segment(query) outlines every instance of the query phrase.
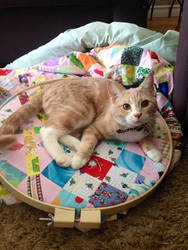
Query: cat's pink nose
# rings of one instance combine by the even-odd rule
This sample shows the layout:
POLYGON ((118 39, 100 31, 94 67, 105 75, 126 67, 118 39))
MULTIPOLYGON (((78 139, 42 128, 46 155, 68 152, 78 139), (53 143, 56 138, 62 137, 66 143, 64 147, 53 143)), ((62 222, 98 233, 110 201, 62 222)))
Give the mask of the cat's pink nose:
POLYGON ((139 119, 142 115, 142 113, 138 113, 134 114, 135 117, 139 119))

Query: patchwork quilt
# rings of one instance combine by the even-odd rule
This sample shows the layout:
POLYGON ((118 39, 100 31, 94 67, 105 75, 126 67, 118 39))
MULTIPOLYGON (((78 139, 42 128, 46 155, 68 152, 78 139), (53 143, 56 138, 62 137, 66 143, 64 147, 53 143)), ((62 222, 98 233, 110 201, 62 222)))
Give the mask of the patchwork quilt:
MULTIPOLYGON (((156 124, 153 134, 153 139, 155 144, 161 151, 163 155, 163 159, 161 163, 155 163, 146 157, 138 144, 113 141, 108 141, 100 142, 89 162, 81 169, 76 171, 70 168, 60 168, 46 152, 39 136, 40 128, 45 119, 44 114, 39 115, 23 125, 17 133, 18 142, 6 151, 0 152, 0 173, 16 187, 23 192, 32 197, 52 204, 73 207, 79 212, 82 207, 102 207, 115 205, 137 197, 151 188, 159 179, 165 170, 169 160, 169 141, 164 124, 159 117, 156 117, 156 124)), ((34 86, 47 80, 65 77, 78 77, 88 75, 92 77, 103 77, 116 80, 126 88, 137 87, 151 71, 154 73, 154 86, 159 110, 167 124, 174 140, 178 140, 182 136, 181 127, 174 113, 170 100, 173 89, 173 66, 152 51, 132 46, 129 47, 122 44, 115 44, 110 46, 102 48, 95 48, 85 53, 77 51, 72 51, 62 57, 49 59, 39 64, 32 67, 17 70, 13 69, 0 69, 0 103, 2 104, 10 97, 20 90, 30 86, 34 86)), ((14 97, 4 106, 0 112, 0 123, 19 107, 28 101, 35 94, 40 91, 41 87, 36 87, 30 90, 26 90, 19 95, 14 97)), ((1 199, 11 205, 10 198, 8 203, 6 190, 1 185, 0 190, 1 199)), ((63 150, 68 154, 75 154, 69 148, 62 146, 63 150)), ((15 202, 14 198, 11 203, 15 202)))

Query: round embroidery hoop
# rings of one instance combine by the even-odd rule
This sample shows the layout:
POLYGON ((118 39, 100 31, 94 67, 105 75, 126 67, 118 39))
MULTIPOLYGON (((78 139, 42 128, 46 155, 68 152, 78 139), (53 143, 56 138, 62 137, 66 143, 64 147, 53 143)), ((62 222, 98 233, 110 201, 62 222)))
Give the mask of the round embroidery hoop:
MULTIPOLYGON (((47 153, 42 145, 39 133, 41 124, 44 119, 43 115, 38 116, 27 122, 23 126, 17 133, 18 142, 7 150, 1 151, 0 160, 0 181, 4 184, 7 189, 19 199, 36 208, 54 214, 54 225, 58 227, 72 227, 78 224, 80 228, 99 228, 102 215, 109 215, 127 210, 135 206, 150 195, 159 185, 167 173, 172 159, 173 145, 171 135, 166 123, 159 113, 156 115, 156 125, 153 134, 154 143, 162 152, 163 158, 161 163, 154 163, 145 155, 139 145, 135 143, 127 143, 115 141, 109 141, 101 142, 97 147, 89 163, 85 165, 82 169, 75 171, 71 169, 63 168, 59 167, 47 153), (75 223, 75 217, 79 221, 75 223)), ((10 113, 15 111, 30 98, 39 91, 43 84, 39 84, 23 90, 11 97, 1 106, 0 115, 0 121, 4 120, 10 113)), ((65 152, 72 154, 71 150, 62 146, 65 152)))

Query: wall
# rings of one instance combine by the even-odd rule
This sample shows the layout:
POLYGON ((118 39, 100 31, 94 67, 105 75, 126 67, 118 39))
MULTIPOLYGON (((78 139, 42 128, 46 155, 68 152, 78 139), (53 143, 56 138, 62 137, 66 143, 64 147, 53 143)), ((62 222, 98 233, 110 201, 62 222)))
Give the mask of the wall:
MULTIPOLYGON (((168 16, 169 8, 172 2, 172 0, 156 0, 155 6, 154 8, 153 17, 166 17, 168 16)), ((176 1, 173 7, 172 13, 171 16, 178 16, 179 14, 180 7, 177 1, 176 1)), ((150 16, 150 11, 149 14, 150 16)), ((188 0, 185 0, 187 1, 188 1, 188 0)))

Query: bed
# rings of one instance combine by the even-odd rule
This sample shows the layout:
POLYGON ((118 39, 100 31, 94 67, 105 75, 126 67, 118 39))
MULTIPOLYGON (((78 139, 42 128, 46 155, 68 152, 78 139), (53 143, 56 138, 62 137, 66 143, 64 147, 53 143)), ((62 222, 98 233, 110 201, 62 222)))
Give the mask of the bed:
MULTIPOLYGON (((33 206, 52 213, 56 210, 53 218, 55 226, 90 228, 97 228, 101 222, 101 213, 103 220, 107 215, 121 212, 125 213, 129 208, 137 204, 155 190, 164 177, 177 163, 181 155, 179 148, 182 133, 181 124, 184 129, 186 125, 185 112, 185 105, 186 101, 185 92, 178 86, 184 83, 181 78, 186 72, 180 74, 182 67, 176 65, 181 56, 182 51, 187 45, 183 43, 183 33, 185 28, 186 8, 188 8, 185 3, 181 28, 179 46, 178 47, 179 34, 173 31, 169 31, 164 35, 127 22, 131 21, 146 26, 147 1, 138 1, 144 10, 142 16, 138 15, 136 20, 131 19, 133 12, 132 5, 128 6, 130 11, 127 15, 122 15, 121 8, 123 3, 119 1, 118 5, 101 10, 108 14, 115 10, 117 15, 113 15, 114 19, 106 22, 90 22, 83 20, 87 24, 80 27, 62 32, 52 40, 46 44, 41 40, 44 45, 20 57, 16 55, 12 64, 9 57, 0 63, 7 66, 1 69, 1 100, 4 110, 0 118, 8 116, 10 111, 14 111, 18 101, 22 106, 36 91, 37 82, 39 86, 45 80, 64 77, 66 75, 79 77, 86 73, 92 76, 113 78, 118 81, 124 80, 126 88, 134 78, 137 85, 147 71, 145 69, 157 62, 156 80, 163 79, 156 87, 160 109, 163 117, 156 117, 157 124, 154 133, 154 138, 164 153, 163 165, 148 164, 139 171, 134 169, 134 188, 129 189, 131 195, 126 196, 126 192, 120 192, 121 188, 117 188, 117 183, 112 185, 111 179, 115 174, 114 170, 111 165, 103 177, 96 175, 96 171, 92 172, 92 163, 100 160, 96 157, 103 158, 98 167, 100 168, 105 161, 113 162, 113 168, 122 160, 113 153, 121 149, 121 154, 125 153, 125 145, 117 145, 113 142, 108 142, 97 149, 90 165, 86 166, 84 170, 78 173, 69 173, 69 187, 63 191, 56 187, 52 186, 56 192, 56 196, 48 198, 53 203, 53 208, 41 204, 43 194, 40 189, 40 169, 27 177, 15 170, 15 175, 19 178, 19 183, 14 185, 9 189, 14 193, 17 186, 22 182, 20 186, 22 190, 27 189, 28 185, 37 187, 37 193, 30 189, 31 200, 17 192, 17 197, 33 206), (72 187, 83 178, 84 174, 89 174, 92 178, 86 180, 87 188, 81 193, 76 193, 72 187), (126 72, 137 72, 126 77, 118 63, 114 63, 114 54, 116 54, 115 61, 122 60, 124 51, 132 60, 120 64, 127 65, 126 72), (75 217, 72 204, 73 198, 76 203, 77 212, 83 208, 83 200, 89 200, 81 214, 81 220, 79 215, 75 217), (74 194, 72 201, 65 204, 64 200, 69 190, 74 194), (100 199, 99 193, 103 193, 103 198, 113 193, 114 199, 100 199), (153 166, 152 178, 148 178, 148 166, 153 166), (70 205, 73 209, 60 209, 58 205, 65 206, 70 205), (173 78, 173 67, 175 63, 174 88, 172 92, 173 78), (142 186, 143 192, 139 193, 140 187, 136 190, 135 183, 142 186), (96 184, 93 177, 106 181, 96 184), (111 155, 111 161, 106 156, 107 150, 111 155), (105 208, 109 200, 108 206, 112 206, 111 211, 105 208), (95 192, 91 192, 92 187, 96 186, 95 192), (39 204, 32 201, 37 197, 39 204), (185 102, 178 103, 179 97, 185 102), (118 21, 121 16, 121 22, 110 22, 118 21), (176 62, 176 54, 177 46, 178 50, 176 62), (158 69, 165 66, 165 70, 158 69), (103 209, 94 209, 101 206, 103 209), (74 218, 81 221, 77 223, 74 218), (114 201, 122 200, 115 204, 114 201), (117 50, 121 56, 117 56, 117 50), (89 197, 84 193, 90 193, 89 197), (106 72, 106 68, 111 69, 106 72), (118 204, 123 203, 123 207, 118 204), (103 155, 101 156, 101 147, 103 155), (102 60, 102 64, 98 63, 102 60), (174 114, 173 105, 175 109, 174 114)), ((11 165, 5 166, 5 162, 13 162, 12 152, 18 151, 24 145, 23 140, 32 136, 27 133, 28 123, 25 130, 19 133, 20 142, 7 153, 1 154, 1 173, 6 181, 13 175, 11 165)), ((2 187, 4 200, 10 203, 16 202, 16 198, 9 193, 2 187)), ((126 145, 129 150, 137 154, 136 158, 143 162, 143 154, 138 149, 132 149, 132 145, 126 145)), ((44 177, 50 179, 49 163, 41 170, 44 177)), ((130 172, 122 172, 120 168, 121 184, 124 189, 128 188, 122 180, 128 176, 130 172)), ((37 136, 41 124, 37 120, 34 124, 34 130, 37 136)), ((59 167, 52 162, 53 167, 59 176, 59 167)), ((20 154, 20 158, 27 162, 27 156, 20 154)), ((62 185, 55 177, 58 187, 62 185)), ((41 114, 40 121, 45 119, 41 114)), ((41 147, 39 140, 36 145, 41 147)), ((69 28, 77 27, 71 24, 69 28)), ((10 3, 9 8, 14 8, 10 3)), ((39 6, 33 6, 34 10, 39 6)), ((33 169, 37 169, 37 163, 33 169)), ((41 162, 45 161, 45 156, 41 162)))

